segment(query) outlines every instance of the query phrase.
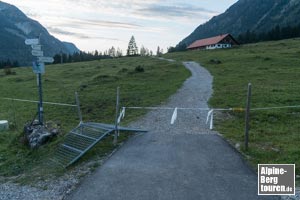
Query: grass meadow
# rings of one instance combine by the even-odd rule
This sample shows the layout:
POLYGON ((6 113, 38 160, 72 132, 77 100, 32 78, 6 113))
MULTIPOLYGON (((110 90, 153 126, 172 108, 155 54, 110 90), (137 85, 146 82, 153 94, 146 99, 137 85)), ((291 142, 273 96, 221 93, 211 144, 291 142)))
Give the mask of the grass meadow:
MULTIPOLYGON (((79 94, 84 121, 110 123, 114 122, 115 114, 116 88, 120 86, 120 102, 121 106, 145 106, 158 105, 166 101, 170 95, 176 92, 186 78, 190 76, 190 72, 184 68, 181 64, 172 63, 148 57, 125 57, 127 58, 110 59, 67 64, 49 65, 46 68, 46 73, 42 76, 43 84, 43 93, 44 101, 49 102, 55 102, 71 104, 75 104, 75 92, 76 90, 79 94)), ((37 104, 33 103, 12 101, 1 99, 0 110, 0 119, 5 119, 10 121, 10 131, 0 133, 0 176, 5 177, 17 176, 24 177, 20 179, 28 181, 36 174, 40 177, 45 176, 42 174, 59 174, 65 170, 54 167, 49 161, 58 144, 62 141, 65 134, 77 125, 79 121, 76 108, 51 105, 44 104, 45 116, 45 121, 50 121, 60 124, 62 133, 52 141, 37 150, 31 150, 19 142, 20 138, 23 134, 23 130, 24 124, 33 119, 37 111, 37 104)), ((16 75, 5 75, 3 71, 0 71, 0 98, 13 98, 33 100, 38 100, 38 96, 36 76, 32 71, 31 66, 13 69, 16 75)), ((101 142, 83 158, 80 162, 102 158, 113 150, 112 137, 108 137, 102 142, 101 142)), ((145 113, 142 111, 133 111, 127 113, 124 123, 131 122, 145 113)), ((121 134, 121 142, 127 138, 128 134, 121 134)))

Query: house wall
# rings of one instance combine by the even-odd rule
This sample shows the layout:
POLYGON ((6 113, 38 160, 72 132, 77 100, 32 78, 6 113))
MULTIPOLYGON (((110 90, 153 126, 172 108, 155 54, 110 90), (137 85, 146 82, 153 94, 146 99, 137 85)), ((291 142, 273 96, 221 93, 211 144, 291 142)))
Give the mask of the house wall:
POLYGON ((207 50, 212 49, 217 49, 226 48, 230 48, 233 46, 229 43, 225 44, 227 43, 217 43, 219 44, 215 44, 207 46, 206 45, 206 49, 209 49, 207 50))

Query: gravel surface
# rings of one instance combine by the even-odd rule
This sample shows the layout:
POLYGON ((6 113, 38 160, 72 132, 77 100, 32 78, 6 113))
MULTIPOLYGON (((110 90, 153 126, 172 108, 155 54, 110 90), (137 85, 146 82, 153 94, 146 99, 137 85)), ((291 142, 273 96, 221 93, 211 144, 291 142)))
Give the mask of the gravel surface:
POLYGON ((67 172, 62 176, 58 178, 51 178, 42 181, 34 182, 30 185, 21 185, 14 183, 14 179, 5 181, 1 180, 0 186, 0 200, 19 200, 17 199, 24 200, 60 200, 64 198, 70 191, 74 189, 76 185, 80 182, 81 177, 85 176, 91 172, 92 163, 88 163, 78 167, 72 170, 67 172))

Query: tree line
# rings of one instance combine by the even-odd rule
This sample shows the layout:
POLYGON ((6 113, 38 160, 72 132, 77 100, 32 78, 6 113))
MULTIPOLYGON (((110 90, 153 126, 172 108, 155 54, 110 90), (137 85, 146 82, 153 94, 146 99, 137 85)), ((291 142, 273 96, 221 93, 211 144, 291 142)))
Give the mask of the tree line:
MULTIPOLYGON (((152 56, 154 55, 152 50, 150 50, 142 45, 140 49, 140 51, 136 43, 134 36, 132 36, 129 41, 127 50, 125 56, 120 48, 116 48, 113 46, 107 50, 103 52, 96 50, 93 52, 83 52, 85 51, 76 52, 72 55, 63 53, 57 54, 54 57, 54 64, 61 63, 80 62, 85 61, 89 61, 103 59, 108 59, 121 57, 126 56, 152 56)), ((158 46, 156 54, 160 56, 163 52, 163 50, 158 46)))
POLYGON ((289 26, 281 27, 278 25, 269 31, 267 32, 261 33, 257 33, 254 31, 249 31, 249 29, 246 33, 240 34, 237 38, 237 40, 242 44, 259 42, 263 41, 267 41, 278 40, 287 39, 291 38, 300 37, 300 24, 296 26, 289 26))
POLYGON ((7 68, 15 67, 19 67, 19 62, 16 60, 12 61, 9 59, 5 60, 7 61, 0 61, 0 69, 7 68))
MULTIPOLYGON (((54 60, 53 64, 64 63, 79 62, 96 60, 103 59, 108 59, 121 57, 126 56, 154 56, 154 54, 152 50, 150 50, 142 45, 140 49, 138 47, 135 40, 134 36, 132 36, 129 41, 127 50, 125 56, 120 48, 116 48, 113 46, 110 48, 102 52, 97 50, 90 52, 81 51, 73 53, 74 54, 67 54, 62 52, 55 55, 53 56, 54 60)), ((7 61, 0 61, 0 69, 2 68, 6 68, 19 67, 19 65, 18 61, 13 61, 13 62, 8 59, 7 61)), ((161 56, 163 53, 163 49, 161 49, 158 45, 156 53, 157 56, 161 56)))

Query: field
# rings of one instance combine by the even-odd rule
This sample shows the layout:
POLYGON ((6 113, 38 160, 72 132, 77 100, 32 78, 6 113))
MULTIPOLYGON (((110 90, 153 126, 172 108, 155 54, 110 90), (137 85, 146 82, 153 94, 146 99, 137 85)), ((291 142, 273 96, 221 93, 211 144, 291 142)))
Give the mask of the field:
MULTIPOLYGON (((128 58, 111 59, 69 64, 55 65, 47 65, 46 72, 42 77, 43 81, 44 101, 75 104, 74 92, 78 91, 81 103, 84 121, 88 121, 110 123, 114 123, 115 109, 116 88, 120 85, 120 102, 121 106, 143 106, 158 105, 167 100, 170 95, 176 92, 183 82, 191 74, 182 65, 147 57, 132 57, 128 58)), ((0 119, 7 119, 10 123, 10 131, 0 133, 0 176, 8 177, 15 176, 22 177, 19 181, 27 181, 35 175, 38 177, 45 176, 41 174, 58 175, 65 170, 54 167, 49 161, 58 144, 62 141, 63 135, 73 128, 79 123, 76 108, 50 105, 45 105, 45 117, 46 121, 52 121, 61 126, 62 134, 51 142, 37 150, 31 150, 19 141, 22 134, 23 127, 25 123, 32 120, 36 113, 37 107, 35 103, 11 101, 1 99, 0 110, 0 119)), ((0 98, 11 97, 21 99, 38 100, 36 81, 36 76, 32 71, 31 67, 17 68, 13 70, 17 75, 5 75, 4 71, 0 71, 0 98)), ((88 160, 98 160, 102 158, 113 150, 112 138, 108 137, 105 141, 101 142, 80 161, 81 162, 88 160)), ((132 111, 127 113, 124 123, 127 123, 136 119, 145 112, 132 111)), ((121 134, 121 142, 127 138, 127 133, 121 134)))
MULTIPOLYGON (((246 102, 247 84, 252 82, 252 100, 251 107, 256 108, 275 107, 300 105, 300 39, 286 40, 245 45, 231 49, 207 51, 193 51, 167 54, 165 57, 174 59, 178 61, 187 61, 192 60, 198 62, 209 70, 214 77, 213 95, 209 102, 210 106, 214 108, 245 108, 246 102)), ((240 149, 248 160, 253 164, 254 169, 257 168, 256 164, 261 163, 287 163, 296 164, 296 173, 300 175, 300 108, 257 110, 251 110, 250 137, 249 150, 245 152, 244 145, 244 128, 245 124, 244 120, 245 112, 228 112, 216 113, 216 129, 228 139, 233 145, 240 146, 240 149)))
MULTIPOLYGON (((47 66, 46 73, 43 77, 44 101, 75 104, 74 91, 79 92, 84 121, 113 123, 115 112, 115 94, 117 85, 121 87, 121 106, 144 106, 157 105, 163 102, 180 87, 182 83, 190 74, 182 65, 181 61, 195 61, 206 67, 214 77, 214 93, 209 103, 212 108, 244 108, 246 103, 247 83, 252 82, 252 96, 251 109, 262 108, 300 105, 300 39, 286 40, 245 45, 231 49, 207 51, 195 51, 167 54, 163 57, 176 59, 178 63, 170 63, 161 60, 145 57, 127 58, 104 60, 89 62, 47 66)), ((249 151, 244 150, 244 112, 238 112, 228 111, 215 113, 215 126, 218 131, 243 153, 255 170, 258 163, 296 163, 296 173, 300 175, 300 107, 292 108, 257 110, 251 110, 249 151)), ((23 181, 36 174, 60 175, 65 169, 53 168, 49 161, 55 148, 63 140, 63 135, 78 124, 77 112, 75 108, 45 105, 45 115, 46 121, 53 121, 61 125, 62 134, 60 136, 38 150, 31 150, 19 142, 24 124, 32 119, 36 113, 37 105, 32 103, 1 100, 0 109, 0 119, 9 119, 11 129, 7 132, 0 132, 0 176, 8 177, 16 176, 23 181)), ((0 75, 0 98, 11 97, 22 99, 37 100, 37 94, 36 79, 30 67, 13 69, 17 75, 5 75, 1 70, 0 75)), ((113 150, 112 138, 108 137, 105 141, 100 143, 82 159, 79 163, 92 160, 99 160, 113 150)), ((124 124, 136 119, 145 113, 144 112, 127 112, 124 124)), ((122 134, 121 142, 127 138, 128 134, 122 134)))

